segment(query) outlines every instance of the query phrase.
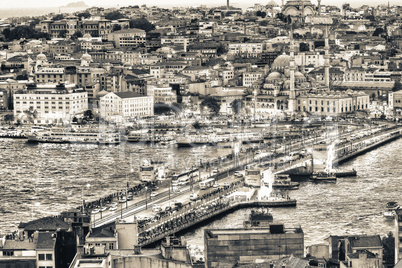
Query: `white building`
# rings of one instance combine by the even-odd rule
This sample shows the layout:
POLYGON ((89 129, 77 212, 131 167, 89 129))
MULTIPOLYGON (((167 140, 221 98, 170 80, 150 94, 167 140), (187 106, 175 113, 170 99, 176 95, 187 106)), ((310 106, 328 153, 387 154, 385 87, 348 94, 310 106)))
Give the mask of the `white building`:
POLYGON ((133 92, 111 92, 100 98, 100 111, 101 117, 107 120, 117 121, 121 121, 123 119, 132 119, 141 117, 152 116, 154 113, 154 97, 141 95, 133 92))
POLYGON ((146 41, 146 33, 144 30, 140 29, 133 28, 131 29, 126 29, 113 32, 108 35, 108 40, 114 42, 116 47, 124 47, 137 46, 140 44, 144 44, 146 41))
POLYGON ((77 114, 82 113, 88 109, 88 93, 81 88, 77 88, 74 84, 58 86, 54 85, 39 85, 34 87, 30 87, 25 91, 19 93, 15 93, 13 98, 14 108, 14 114, 15 118, 20 120, 24 123, 38 123, 47 124, 59 122, 71 122, 72 118, 77 114))

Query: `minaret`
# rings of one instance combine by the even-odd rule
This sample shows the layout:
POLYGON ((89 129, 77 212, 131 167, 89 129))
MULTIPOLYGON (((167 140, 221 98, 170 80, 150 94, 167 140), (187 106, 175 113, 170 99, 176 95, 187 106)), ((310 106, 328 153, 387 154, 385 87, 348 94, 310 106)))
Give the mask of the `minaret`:
POLYGON ((318 0, 318 16, 321 16, 321 0, 318 0))
POLYGON ((293 30, 291 25, 290 36, 290 59, 289 63, 290 75, 290 84, 289 103, 289 110, 294 113, 295 109, 295 61, 295 54, 294 56, 295 48, 293 36, 293 30))
POLYGON ((325 39, 325 53, 324 58, 325 76, 325 85, 328 89, 329 87, 330 82, 329 75, 330 61, 329 50, 328 33, 328 28, 326 28, 325 39))

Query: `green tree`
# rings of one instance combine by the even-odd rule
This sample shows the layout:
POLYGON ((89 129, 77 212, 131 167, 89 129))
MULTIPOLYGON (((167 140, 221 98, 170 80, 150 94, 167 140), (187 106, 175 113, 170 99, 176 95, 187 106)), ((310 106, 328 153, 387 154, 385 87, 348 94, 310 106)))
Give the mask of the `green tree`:
POLYGON ((373 36, 379 36, 384 33, 384 29, 382 28, 376 28, 376 29, 373 34, 373 36))
POLYGON ((29 110, 25 110, 24 113, 26 116, 29 122, 34 123, 34 119, 38 118, 37 117, 37 111, 31 108, 29 110))
POLYGON ((244 107, 244 103, 243 101, 239 99, 234 99, 236 100, 232 101, 230 105, 231 105, 232 110, 235 114, 239 114, 244 107))
POLYGON ((206 107, 209 108, 212 113, 217 114, 218 114, 220 109, 220 105, 217 100, 213 97, 209 97, 211 96, 207 97, 201 102, 201 106, 202 108, 206 107))
POLYGON ((148 32, 155 29, 155 26, 146 19, 144 18, 138 18, 136 19, 130 20, 129 24, 130 26, 130 28, 136 28, 146 30, 144 31, 148 32))
POLYGON ((120 19, 124 17, 123 14, 122 14, 118 11, 112 11, 114 12, 110 12, 106 14, 105 15, 105 19, 110 20, 116 20, 120 19))

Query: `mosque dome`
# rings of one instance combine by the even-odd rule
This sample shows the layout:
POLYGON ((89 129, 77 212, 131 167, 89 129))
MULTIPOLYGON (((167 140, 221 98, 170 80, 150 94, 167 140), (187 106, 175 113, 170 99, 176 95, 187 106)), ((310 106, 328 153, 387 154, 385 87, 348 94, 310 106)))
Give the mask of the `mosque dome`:
POLYGON ((39 61, 47 61, 47 58, 45 54, 41 53, 37 55, 36 60, 39 61))
POLYGON ((272 69, 275 70, 282 70, 286 69, 284 68, 289 66, 290 58, 290 56, 285 54, 284 54, 277 57, 272 64, 272 69))
POLYGON ((275 71, 273 72, 268 75, 266 80, 272 80, 281 79, 282 76, 279 72, 275 71))
POLYGON ((86 53, 84 53, 81 58, 81 60, 90 61, 92 60, 92 58, 90 54, 86 53))

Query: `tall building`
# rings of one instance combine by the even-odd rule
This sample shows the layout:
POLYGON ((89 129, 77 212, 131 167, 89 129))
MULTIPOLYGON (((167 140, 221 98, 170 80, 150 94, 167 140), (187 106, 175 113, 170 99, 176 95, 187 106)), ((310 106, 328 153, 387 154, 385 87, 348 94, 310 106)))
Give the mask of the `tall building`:
POLYGON ((114 42, 116 47, 135 47, 139 45, 140 44, 145 44, 146 40, 146 33, 144 30, 140 29, 132 28, 134 29, 125 29, 113 32, 108 35, 108 40, 114 42))
POLYGON ((246 262, 257 259, 266 259, 277 260, 283 257, 293 255, 297 257, 304 257, 304 234, 302 228, 285 228, 280 224, 272 224, 268 228, 264 227, 258 228, 236 229, 204 229, 205 267, 209 268, 218 267, 222 267, 226 264, 232 264, 238 262, 246 262))
POLYGON ((395 221, 395 264, 399 262, 402 258, 402 209, 396 209, 395 212, 396 212, 395 221))

